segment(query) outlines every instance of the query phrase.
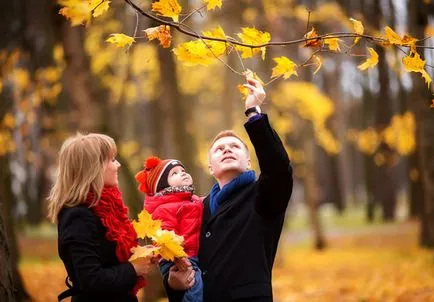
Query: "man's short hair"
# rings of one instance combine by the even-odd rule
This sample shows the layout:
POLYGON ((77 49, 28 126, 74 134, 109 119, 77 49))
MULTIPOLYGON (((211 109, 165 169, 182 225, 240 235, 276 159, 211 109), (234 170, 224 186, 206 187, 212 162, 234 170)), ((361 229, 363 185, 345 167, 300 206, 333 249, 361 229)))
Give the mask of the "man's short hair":
POLYGON ((238 139, 243 145, 248 153, 249 151, 247 144, 242 140, 240 136, 239 136, 232 130, 224 130, 220 132, 214 137, 214 138, 211 144, 210 149, 210 151, 212 147, 217 140, 224 137, 234 137, 238 139))

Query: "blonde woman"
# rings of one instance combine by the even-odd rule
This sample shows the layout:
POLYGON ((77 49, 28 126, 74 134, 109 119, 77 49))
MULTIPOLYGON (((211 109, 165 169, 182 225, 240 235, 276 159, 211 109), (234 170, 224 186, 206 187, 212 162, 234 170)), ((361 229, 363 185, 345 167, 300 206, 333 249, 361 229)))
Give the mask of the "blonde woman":
POLYGON ((121 193, 118 187, 118 172, 121 164, 115 159, 117 149, 114 140, 108 136, 100 134, 78 134, 64 141, 59 154, 57 177, 49 196, 48 215, 53 223, 58 223, 58 251, 66 269, 68 276, 66 283, 69 288, 58 296, 59 301, 67 297, 72 297, 72 301, 137 301, 136 294, 139 289, 145 285, 144 277, 148 272, 154 259, 142 258, 129 262, 131 254, 130 249, 137 245, 137 236, 127 216, 128 211, 123 202, 121 193))

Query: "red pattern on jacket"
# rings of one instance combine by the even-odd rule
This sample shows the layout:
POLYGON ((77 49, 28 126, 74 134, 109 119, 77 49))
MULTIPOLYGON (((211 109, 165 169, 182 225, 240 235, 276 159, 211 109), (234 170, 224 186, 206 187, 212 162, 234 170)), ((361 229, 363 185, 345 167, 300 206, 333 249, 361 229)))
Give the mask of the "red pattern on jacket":
POLYGON ((203 211, 203 205, 202 201, 199 197, 188 192, 181 192, 160 196, 146 196, 144 203, 144 207, 152 216, 155 221, 157 219, 162 221, 162 229, 174 231, 176 234, 184 237, 184 249, 189 257, 198 256, 199 240, 200 235, 203 211))

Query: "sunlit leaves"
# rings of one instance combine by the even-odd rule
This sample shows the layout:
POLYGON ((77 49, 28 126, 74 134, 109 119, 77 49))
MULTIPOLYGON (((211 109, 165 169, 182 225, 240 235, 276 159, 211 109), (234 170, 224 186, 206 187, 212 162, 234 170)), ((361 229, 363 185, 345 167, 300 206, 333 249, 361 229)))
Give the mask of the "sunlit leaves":
MULTIPOLYGON (((226 50, 226 43, 222 42, 205 40, 194 40, 179 45, 175 48, 173 50, 178 60, 182 61, 185 65, 189 66, 200 65, 207 66, 215 62, 216 62, 216 57, 219 57, 225 54, 226 50)), ((211 31, 207 31, 203 32, 203 35, 214 38, 225 38, 225 34, 221 27, 217 27, 217 28, 211 31)))
POLYGON ((342 41, 338 38, 328 38, 324 39, 324 44, 328 45, 328 48, 333 51, 340 51, 340 47, 339 42, 341 42, 342 41))
POLYGON ((402 59, 403 65, 404 63, 405 69, 409 72, 416 72, 421 73, 423 78, 424 78, 426 83, 429 87, 432 80, 430 76, 425 70, 426 61, 421 59, 420 55, 416 52, 416 53, 412 52, 407 56, 402 59))
POLYGON ((410 46, 413 52, 417 51, 416 50, 416 43, 418 40, 408 35, 404 35, 402 39, 394 30, 387 26, 385 28, 385 32, 388 42, 393 45, 401 45, 410 46))
POLYGON ((138 221, 133 221, 132 223, 135 230, 138 238, 153 237, 156 233, 161 227, 161 221, 157 220, 153 220, 151 214, 145 210, 143 210, 138 216, 138 221))
POLYGON ((117 33, 115 34, 111 34, 110 36, 106 41, 113 44, 117 47, 123 48, 124 47, 128 47, 132 45, 135 41, 135 39, 134 38, 129 36, 122 33, 117 33))
POLYGON ((204 1, 207 5, 207 10, 212 10, 216 8, 217 7, 221 8, 222 4, 222 0, 204 0, 204 1))
POLYGON ((111 1, 105 0, 89 0, 89 4, 93 13, 93 17, 97 17, 102 15, 109 9, 109 5, 111 1))
POLYGON ((294 110, 301 117, 312 122, 315 136, 317 142, 327 152, 331 154, 336 154, 340 152, 341 145, 333 136, 333 135, 326 127, 326 121, 333 113, 335 109, 332 100, 321 92, 316 86, 311 83, 303 82, 286 82, 280 85, 279 89, 272 97, 273 103, 281 110, 290 109, 294 110))
POLYGON ((161 257, 167 260, 173 261, 175 257, 177 258, 182 257, 186 257, 187 255, 183 249, 182 245, 183 243, 183 237, 175 234, 173 231, 163 230, 158 230, 152 238, 153 241, 156 246, 159 247, 158 253, 162 256, 161 257))
POLYGON ((363 152, 370 155, 374 154, 378 147, 381 141, 381 137, 380 136, 375 129, 371 127, 361 131, 358 133, 356 143, 358 148, 363 152))
POLYGON ((366 69, 375 67, 378 63, 378 57, 379 59, 377 52, 372 48, 368 48, 369 54, 370 52, 370 57, 363 63, 358 66, 359 69, 362 70, 366 70, 366 69))
POLYGON ((59 10, 59 14, 64 16, 71 21, 71 25, 74 26, 85 24, 89 22, 92 16, 97 17, 103 15, 109 8, 110 1, 106 0, 59 0, 58 3, 63 7, 59 10))
POLYGON ((170 27, 165 25, 159 25, 161 26, 153 27, 144 30, 148 39, 151 41, 151 40, 158 39, 163 48, 169 48, 171 44, 171 41, 172 37, 170 31, 170 27))
POLYGON ((384 141, 392 148, 396 150, 400 155, 407 156, 415 150, 416 144, 415 136, 416 126, 416 122, 414 114, 411 112, 407 112, 402 115, 397 115, 393 116, 391 122, 387 128, 383 132, 384 141))
MULTIPOLYGON (((364 27, 361 21, 355 20, 357 19, 350 18, 350 20, 353 24, 354 29, 355 33, 360 34, 358 35, 363 35, 364 31, 364 27)), ((356 37, 354 41, 354 45, 358 43, 360 41, 361 37, 356 37)))
POLYGON ((298 75, 296 70, 297 64, 292 61, 286 57, 282 56, 282 57, 273 58, 277 65, 273 68, 271 78, 273 78, 278 77, 283 75, 283 79, 287 79, 292 75, 298 75))
MULTIPOLYGON (((243 27, 242 32, 237 34, 238 36, 244 44, 255 45, 262 45, 268 43, 271 39, 271 35, 267 32, 263 32, 255 28, 243 27)), ((253 48, 241 46, 236 45, 236 49, 241 52, 241 58, 250 58, 257 54, 257 53, 262 52, 262 59, 265 59, 266 47, 257 48, 253 48)))
POLYGON ((304 45, 304 47, 321 47, 322 45, 321 39, 316 37, 318 37, 318 34, 315 28, 313 26, 311 30, 311 31, 308 32, 304 37, 307 39, 304 45))
POLYGON ((314 72, 315 75, 320 69, 321 69, 323 61, 322 63, 322 61, 321 57, 320 57, 316 55, 314 55, 313 58, 314 62, 315 63, 313 64, 317 66, 314 72))
POLYGON ((146 257, 150 255, 159 254, 163 258, 167 260, 173 261, 175 257, 183 257, 187 256, 183 249, 183 244, 184 240, 182 236, 176 235, 173 231, 163 230, 161 228, 161 221, 152 219, 152 215, 144 209, 138 216, 138 221, 133 221, 133 226, 137 234, 137 238, 150 238, 157 248, 141 247, 136 248, 133 252, 138 254, 133 257, 146 257))
POLYGON ((158 254, 158 252, 160 248, 159 247, 149 246, 136 246, 131 249, 132 255, 129 259, 130 262, 139 258, 144 258, 151 257, 158 254))
POLYGON ((163 16, 172 18, 173 21, 178 22, 179 18, 179 15, 183 9, 177 0, 159 0, 159 1, 152 3, 152 11, 156 12, 158 14, 163 16))

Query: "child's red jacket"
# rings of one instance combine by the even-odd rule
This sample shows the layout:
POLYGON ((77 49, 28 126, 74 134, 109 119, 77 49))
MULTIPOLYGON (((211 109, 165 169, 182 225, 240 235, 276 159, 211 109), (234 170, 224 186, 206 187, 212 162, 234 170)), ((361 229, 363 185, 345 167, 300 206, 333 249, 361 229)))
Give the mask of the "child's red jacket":
POLYGON ((199 240, 200 235, 203 211, 203 205, 202 201, 199 197, 188 192, 180 192, 161 196, 146 196, 144 203, 144 208, 151 214, 153 219, 162 221, 162 229, 174 231, 176 234, 184 237, 184 249, 189 257, 198 256, 199 240))

